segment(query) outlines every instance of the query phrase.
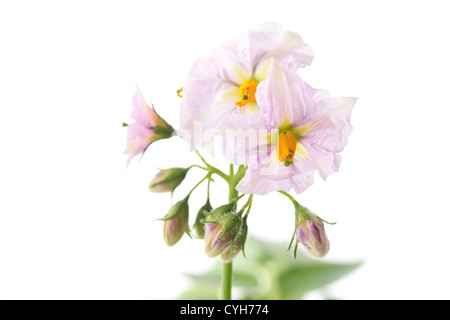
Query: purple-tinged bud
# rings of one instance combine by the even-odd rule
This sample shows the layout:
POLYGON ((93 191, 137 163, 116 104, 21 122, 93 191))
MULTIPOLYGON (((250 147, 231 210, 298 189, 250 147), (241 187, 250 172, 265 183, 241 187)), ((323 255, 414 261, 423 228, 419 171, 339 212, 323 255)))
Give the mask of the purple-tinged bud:
POLYGON ((221 253, 220 258, 224 263, 229 262, 233 260, 240 252, 244 247, 247 236, 248 227, 247 226, 246 219, 244 218, 242 223, 241 225, 236 232, 234 236, 234 239, 231 240, 221 253))
POLYGON ((172 168, 170 169, 160 170, 149 184, 149 190, 156 193, 168 192, 172 192, 181 184, 190 168, 172 168))
POLYGON ((172 246, 176 244, 182 237, 185 232, 189 234, 189 228, 188 224, 189 214, 188 201, 188 197, 174 204, 167 214, 162 220, 164 220, 163 234, 165 242, 168 246, 172 246))
POLYGON ((309 219, 302 219, 296 229, 296 235, 297 241, 301 243, 305 248, 308 253, 313 257, 320 258, 325 256, 328 252, 330 248, 330 244, 325 231, 323 222, 317 218, 315 223, 309 219))
POLYGON ((221 254, 225 248, 231 241, 231 234, 227 233, 222 239, 220 239, 225 229, 218 223, 207 223, 205 230, 205 253, 210 257, 215 257, 221 254))
POLYGON ((205 230, 205 252, 210 257, 214 257, 220 255, 220 258, 225 262, 231 261, 243 248, 247 234, 247 225, 245 220, 240 215, 233 212, 229 212, 225 214, 217 214, 220 210, 220 206, 210 214, 218 219, 215 221, 207 224, 205 230))
POLYGON ((182 237, 184 233, 184 222, 182 218, 180 217, 175 217, 175 218, 168 220, 164 221, 164 227, 163 231, 164 239, 166 243, 168 246, 172 246, 176 244, 182 237))

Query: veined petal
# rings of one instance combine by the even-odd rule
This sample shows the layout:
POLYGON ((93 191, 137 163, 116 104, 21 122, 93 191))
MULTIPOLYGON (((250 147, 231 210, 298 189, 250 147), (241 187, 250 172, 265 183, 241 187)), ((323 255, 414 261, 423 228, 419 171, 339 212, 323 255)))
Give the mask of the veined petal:
POLYGON ((127 165, 129 164, 132 158, 141 153, 145 150, 154 139, 154 133, 151 129, 146 127, 139 123, 136 122, 131 124, 127 128, 127 145, 124 154, 129 154, 127 165))
POLYGON ((235 87, 221 77, 219 68, 216 62, 208 58, 199 58, 191 70, 186 80, 183 91, 184 95, 180 107, 180 115, 181 129, 176 133, 181 137, 187 141, 193 150, 201 147, 205 141, 210 138, 205 132, 214 130, 224 115, 231 114, 235 106, 234 102, 238 98, 231 95, 235 87))
POLYGON ((256 93, 256 100, 261 109, 261 113, 264 118, 267 126, 279 128, 285 122, 294 126, 301 123, 306 124, 304 121, 309 106, 314 102, 311 97, 306 94, 304 89, 305 85, 302 79, 296 74, 287 72, 276 62, 272 61, 271 67, 267 79, 263 81, 258 85, 258 89, 256 93))
MULTIPOLYGON (((355 98, 330 98, 327 92, 323 90, 316 90, 305 83, 298 77, 293 77, 275 65, 266 81, 260 84, 264 90, 269 88, 265 103, 256 97, 266 124, 271 128, 291 123, 294 128, 290 129, 299 138, 293 163, 286 168, 273 149, 270 163, 262 162, 248 170, 242 181, 238 186, 239 192, 265 194, 269 192, 281 190, 288 191, 292 188, 298 193, 305 191, 313 182, 313 175, 315 170, 319 171, 320 176, 325 180, 329 175, 338 171, 341 161, 340 153, 345 147, 352 128, 350 124, 350 115, 356 100, 355 98), (303 88, 295 94, 285 83, 292 82, 293 79, 294 83, 301 84, 297 89, 303 88), (286 114, 289 121, 285 122, 286 114), (278 92, 271 95, 269 91, 274 92, 278 92), (286 90, 282 90, 283 85, 286 90)), ((263 92, 259 93, 263 96, 263 92)))
POLYGON ((286 167, 280 161, 272 161, 268 164, 259 166, 258 168, 248 168, 243 179, 240 182, 236 188, 240 193, 251 193, 263 195, 276 191, 289 191, 293 188, 297 193, 301 193, 314 183, 313 175, 315 168, 311 161, 295 155, 294 160, 294 165, 286 167))
POLYGON ((351 112, 357 99, 355 98, 325 98, 317 102, 320 107, 320 112, 315 115, 315 119, 310 121, 315 123, 314 128, 309 131, 304 137, 304 141, 313 149, 321 149, 329 152, 333 152, 337 153, 342 152, 348 141, 348 138, 352 131, 352 127, 350 123, 351 112))
POLYGON ((223 138, 223 154, 231 163, 240 165, 242 164, 256 167, 261 158, 266 158, 270 152, 267 137, 271 132, 264 127, 260 116, 256 116, 245 114, 234 113, 230 115, 225 116, 220 126, 218 127, 217 134, 223 138))
POLYGON ((133 108, 131 112, 131 119, 132 119, 146 127, 150 128, 155 126, 157 121, 158 121, 158 117, 153 108, 150 108, 138 87, 136 87, 137 90, 132 99, 133 108))
POLYGON ((311 64, 314 54, 311 48, 303 42, 301 36, 296 33, 289 31, 285 31, 283 27, 279 24, 271 22, 265 22, 251 28, 240 36, 230 41, 222 48, 213 53, 213 57, 227 56, 233 61, 239 61, 239 64, 245 68, 253 76, 260 63, 264 63, 267 59, 274 58, 284 69, 295 72, 297 68, 306 66, 311 64))

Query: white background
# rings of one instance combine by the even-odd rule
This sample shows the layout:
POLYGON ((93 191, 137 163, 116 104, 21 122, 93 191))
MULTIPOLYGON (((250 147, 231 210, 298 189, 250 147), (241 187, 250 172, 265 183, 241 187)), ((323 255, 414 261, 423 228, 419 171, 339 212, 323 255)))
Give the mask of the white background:
MULTIPOLYGON (((185 238, 173 248, 167 248, 162 238, 162 222, 157 221, 170 207, 170 194, 150 194, 146 186, 159 167, 185 166, 196 160, 184 143, 175 139, 153 145, 140 162, 135 161, 125 170, 126 130, 120 125, 128 120, 136 83, 147 99, 151 98, 160 114, 177 128, 179 101, 174 91, 181 87, 193 62, 256 23, 273 20, 300 34, 317 54, 312 65, 298 72, 313 87, 328 89, 333 96, 355 96, 359 99, 352 115, 353 133, 344 152, 341 170, 324 183, 316 176, 316 184, 296 199, 328 220, 338 220, 338 225, 326 227, 332 246, 326 261, 365 261, 363 268, 327 288, 331 295, 346 299, 450 299, 449 250, 449 117, 450 57, 448 8, 445 1, 191 1, 1 1, 0 10, 0 299, 163 299, 175 297, 188 283, 182 273, 205 270, 214 261, 204 256, 202 242, 185 238)), ((292 206, 280 195, 275 194, 257 198, 249 220, 251 234, 288 243, 293 227, 292 206)), ((217 182, 214 204, 219 205, 226 187, 217 182)), ((203 201, 202 190, 191 201, 194 212, 203 201)), ((187 186, 175 192, 174 200, 181 199, 187 186)), ((192 184, 200 173, 191 172, 189 178, 192 184)))

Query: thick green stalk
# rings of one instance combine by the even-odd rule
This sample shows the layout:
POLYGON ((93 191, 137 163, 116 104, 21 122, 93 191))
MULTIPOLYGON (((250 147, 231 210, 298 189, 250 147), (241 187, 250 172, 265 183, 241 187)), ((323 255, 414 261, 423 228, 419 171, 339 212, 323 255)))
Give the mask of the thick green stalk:
POLYGON ((224 300, 231 300, 232 279, 232 261, 231 261, 227 263, 223 263, 222 270, 222 284, 221 299, 224 300))
MULTIPOLYGON (((231 300, 232 278, 232 261, 227 263, 223 263, 222 270, 222 277, 221 298, 223 300, 231 300)), ((236 183, 234 177, 234 170, 233 165, 230 164, 229 182, 229 202, 233 201, 234 199, 238 197, 238 192, 236 189, 236 183)))

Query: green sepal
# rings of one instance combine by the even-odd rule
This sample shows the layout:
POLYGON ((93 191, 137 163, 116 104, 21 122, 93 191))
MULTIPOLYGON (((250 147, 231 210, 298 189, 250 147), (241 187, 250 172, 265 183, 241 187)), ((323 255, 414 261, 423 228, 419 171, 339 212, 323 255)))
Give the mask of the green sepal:
POLYGON ((337 224, 337 221, 333 223, 331 223, 325 220, 320 217, 318 217, 319 220, 326 223, 330 225, 334 225, 337 224))
MULTIPOLYGON (((158 182, 149 185, 150 192, 151 191, 153 191, 151 189, 159 185, 164 184, 169 184, 175 182, 172 187, 171 191, 172 195, 175 190, 184 180, 188 172, 192 167, 184 168, 174 167, 176 168, 162 169, 157 169, 163 172, 168 172, 168 174, 166 178, 158 182)), ((156 192, 158 191, 154 191, 152 192, 156 192)))
POLYGON ((243 223, 242 228, 244 233, 244 237, 242 247, 242 251, 244 258, 246 258, 245 251, 245 245, 247 240, 248 228, 247 221, 247 217, 246 215, 243 219, 243 223))
POLYGON ((298 258, 297 257, 298 243, 296 243, 294 249, 294 259, 298 258))
POLYGON ((234 201, 216 208, 206 215, 205 219, 203 219, 203 223, 219 223, 220 219, 225 215, 233 211, 235 203, 234 201))
POLYGON ((209 214, 212 210, 213 209, 208 198, 205 204, 200 209, 197 214, 195 222, 193 228, 195 231, 197 238, 202 239, 204 238, 205 228, 205 224, 204 220, 207 214, 209 214))
MULTIPOLYGON (((294 242, 296 232, 296 228, 295 228, 290 242, 287 250, 288 251, 292 248, 293 240, 294 242)), ((297 225, 296 226, 297 228, 297 225)))
POLYGON ((189 211, 188 203, 189 197, 187 197, 182 200, 179 201, 171 207, 168 213, 162 218, 158 219, 163 221, 170 220, 179 215, 183 215, 184 218, 188 217, 189 211))
POLYGON ((229 213, 222 216, 218 223, 223 227, 223 231, 221 235, 216 239, 221 240, 222 240, 228 232, 235 232, 236 229, 238 229, 241 222, 241 218, 236 214, 232 212, 229 213), (236 227, 236 222, 238 225, 238 227, 236 227))

